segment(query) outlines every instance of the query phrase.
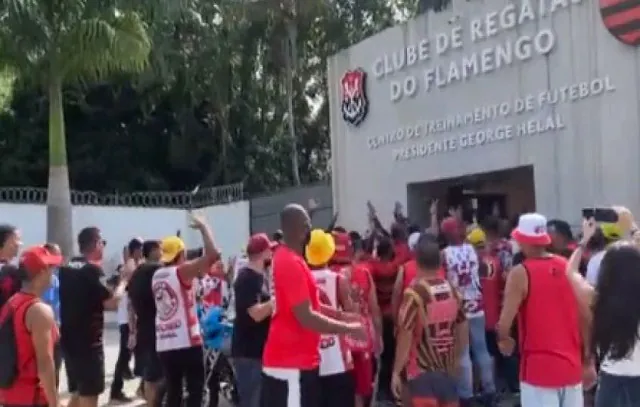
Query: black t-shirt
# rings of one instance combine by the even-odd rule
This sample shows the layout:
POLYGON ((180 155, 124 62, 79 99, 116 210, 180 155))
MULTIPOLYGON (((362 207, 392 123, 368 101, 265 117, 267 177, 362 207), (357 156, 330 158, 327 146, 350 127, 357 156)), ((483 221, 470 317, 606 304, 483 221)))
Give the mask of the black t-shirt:
POLYGON ((232 339, 232 356, 256 359, 261 359, 269 328, 270 321, 270 317, 265 318, 262 322, 256 322, 248 313, 248 309, 258 303, 267 302, 270 298, 265 286, 264 275, 246 267, 238 270, 238 276, 234 284, 236 318, 234 322, 234 327, 232 339))
POLYGON ((4 305, 11 296, 21 290, 21 280, 19 276, 18 269, 13 265, 8 263, 4 263, 0 262, 0 307, 4 305))
POLYGON ((158 263, 144 263, 137 268, 133 273, 127 287, 128 294, 130 303, 136 315, 137 321, 136 328, 137 334, 136 341, 139 346, 155 348, 155 326, 156 310, 155 301, 152 290, 152 278, 155 272, 162 266, 158 263))
POLYGON ((71 259, 69 263, 61 267, 59 271, 59 291, 61 327, 60 326, 62 344, 68 350, 82 350, 102 346, 103 342, 104 318, 104 301, 111 297, 112 293, 100 280, 104 274, 102 269, 99 265, 92 263, 81 257, 71 259))

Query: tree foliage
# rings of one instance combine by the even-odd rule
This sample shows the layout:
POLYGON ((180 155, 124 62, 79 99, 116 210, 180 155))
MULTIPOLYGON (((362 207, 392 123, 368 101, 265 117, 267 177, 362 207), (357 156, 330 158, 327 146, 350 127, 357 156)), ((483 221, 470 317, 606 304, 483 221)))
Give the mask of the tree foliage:
MULTIPOLYGON (((319 2, 317 7, 306 7, 316 0, 263 0, 262 8, 248 7, 240 0, 129 1, 127 18, 117 14, 109 24, 94 24, 89 15, 74 13, 73 7, 89 0, 46 0, 52 4, 63 5, 69 9, 63 17, 69 19, 64 37, 71 44, 85 44, 77 38, 104 39, 103 47, 67 46, 59 60, 71 81, 66 81, 63 92, 69 169, 72 188, 103 192, 141 190, 183 190, 199 183, 214 185, 243 181, 249 193, 269 191, 296 183, 291 157, 294 142, 301 183, 308 183, 329 177, 329 115, 327 95, 326 60, 330 55, 392 25, 402 16, 413 13, 417 4, 409 1, 369 0, 336 0, 319 2), (292 63, 295 70, 290 89, 285 86, 287 70, 283 53, 291 53, 283 40, 294 41, 295 56, 292 63), (127 58, 141 53, 133 47, 145 46, 143 33, 131 27, 144 27, 152 51, 146 66, 141 59, 127 58), (131 48, 126 56, 112 55, 115 30, 121 30, 120 41, 134 40, 116 48, 131 48), (286 13, 285 3, 298 6, 294 15, 286 13), (131 65, 115 67, 108 63, 116 60, 131 65), (293 117, 289 116, 288 96, 292 102, 293 117), (294 124, 295 138, 291 139, 290 124, 294 124), (294 26, 294 37, 286 28, 294 26)), ((19 74, 8 101, 0 113, 0 186, 46 186, 48 167, 48 92, 37 86, 43 76, 36 58, 45 54, 36 50, 48 42, 42 27, 33 27, 28 45, 35 50, 22 65, 12 64, 19 74)), ((7 55, 23 43, 0 37, 0 55, 7 55)), ((0 101, 7 82, 8 75, 0 75, 0 101)), ((27 4, 37 0, 2 0, 6 3, 27 4)), ((96 1, 96 4, 116 6, 116 1, 96 1)))

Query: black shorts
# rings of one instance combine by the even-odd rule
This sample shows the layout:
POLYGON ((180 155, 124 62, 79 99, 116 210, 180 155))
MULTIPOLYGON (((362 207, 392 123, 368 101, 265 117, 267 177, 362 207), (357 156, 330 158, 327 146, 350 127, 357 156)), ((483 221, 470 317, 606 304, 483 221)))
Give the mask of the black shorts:
POLYGON ((67 371, 69 392, 88 397, 94 396, 98 396, 105 390, 105 378, 104 351, 103 347, 98 347, 87 349, 71 349, 68 347, 63 349, 65 365, 67 371))
MULTIPOLYGON (((289 369, 279 368, 263 368, 261 388, 261 407, 320 407, 320 400, 321 384, 318 369, 308 370, 289 369)), ((352 393, 351 398, 355 397, 352 393)))
POLYGON ((158 354, 155 349, 155 347, 151 348, 146 348, 141 351, 142 361, 141 360, 142 366, 142 377, 143 381, 151 383, 156 383, 162 380, 163 376, 163 369, 158 354))
POLYGON ((320 398, 319 407, 354 407, 355 403, 355 380, 352 372, 348 370, 348 372, 325 376, 320 376, 320 398))

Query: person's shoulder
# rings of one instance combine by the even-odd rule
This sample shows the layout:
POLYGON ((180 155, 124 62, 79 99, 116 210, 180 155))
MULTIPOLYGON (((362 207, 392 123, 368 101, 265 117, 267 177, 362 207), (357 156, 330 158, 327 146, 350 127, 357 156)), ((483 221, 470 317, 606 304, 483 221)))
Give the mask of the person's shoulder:
POLYGON ((104 273, 102 267, 98 264, 88 261, 84 258, 80 257, 74 257, 59 269, 59 275, 66 278, 71 277, 83 277, 100 278, 104 273))
POLYGON ((137 276, 135 275, 142 276, 152 274, 163 266, 161 263, 153 262, 147 262, 140 264, 134 271, 132 277, 137 276))
POLYGON ((250 268, 244 267, 238 271, 239 273, 234 283, 234 288, 238 289, 238 288, 242 289, 251 286, 258 286, 262 283, 264 278, 261 274, 256 272, 250 268))
POLYGON ((550 256, 553 262, 557 264, 564 265, 566 265, 568 262, 567 256, 566 258, 565 255, 559 254, 550 254, 550 256))
POLYGON ((33 323, 40 323, 44 321, 53 321, 53 316, 54 318, 52 307, 42 301, 33 301, 26 311, 25 316, 27 318, 33 323))
POLYGON ((284 268, 289 269, 292 267, 298 267, 307 268, 306 264, 301 256, 290 249, 286 247, 282 246, 277 249, 273 256, 272 267, 276 269, 284 268))

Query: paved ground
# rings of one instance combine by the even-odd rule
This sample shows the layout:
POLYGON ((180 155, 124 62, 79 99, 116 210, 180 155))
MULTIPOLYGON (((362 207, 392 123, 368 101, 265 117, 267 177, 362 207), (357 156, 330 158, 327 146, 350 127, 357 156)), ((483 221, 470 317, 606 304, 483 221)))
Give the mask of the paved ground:
MULTIPOLYGON (((100 396, 100 406, 109 406, 109 390, 112 380, 119 349, 119 331, 115 328, 107 328, 105 331, 105 358, 106 380, 106 391, 100 396)), ((126 395, 134 396, 139 383, 139 379, 133 379, 125 382, 124 391, 126 395)), ((60 389, 65 404, 68 400, 67 386, 66 379, 66 374, 62 371, 60 389)), ((135 402, 118 405, 127 407, 142 406, 146 404, 141 400, 136 400, 135 402)), ((233 407, 224 400, 221 400, 219 407, 233 407)))
MULTIPOLYGON (((119 330, 110 323, 111 327, 105 328, 105 358, 106 380, 106 389, 100 398, 99 406, 109 406, 109 390, 112 380, 119 349, 119 330)), ((124 390, 125 394, 131 396, 135 395, 139 381, 138 379, 133 379, 125 382, 124 390)), ((60 388, 64 402, 68 401, 68 397, 66 379, 66 375, 63 371, 61 374, 61 383, 60 388)), ((131 407, 146 406, 143 400, 138 400, 127 404, 119 404, 120 406, 131 407)), ((219 407, 232 407, 228 402, 221 397, 220 403, 219 407)), ((510 407, 515 404, 509 402, 501 403, 501 407, 510 407)))

